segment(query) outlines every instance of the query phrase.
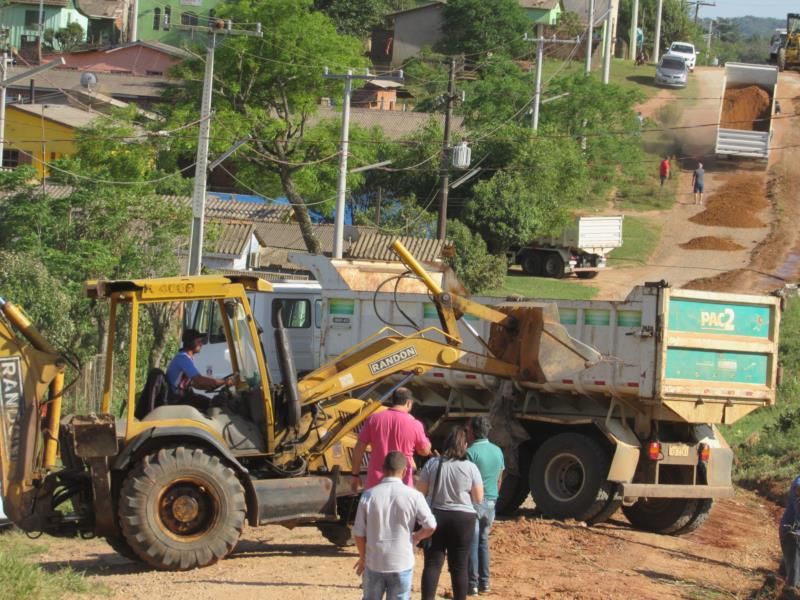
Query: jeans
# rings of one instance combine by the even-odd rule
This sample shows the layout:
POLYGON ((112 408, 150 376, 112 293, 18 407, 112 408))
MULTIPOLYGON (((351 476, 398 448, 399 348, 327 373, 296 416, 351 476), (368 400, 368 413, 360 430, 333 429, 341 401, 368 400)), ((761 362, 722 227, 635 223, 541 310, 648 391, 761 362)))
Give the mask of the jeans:
POLYGON ((495 517, 495 500, 484 500, 482 504, 482 517, 476 520, 474 537, 471 549, 469 564, 469 585, 470 589, 478 588, 486 591, 490 585, 490 562, 489 537, 495 517))
POLYGON ((796 535, 792 534, 789 527, 781 526, 780 531, 780 541, 783 557, 783 564, 785 568, 785 584, 787 588, 793 589, 800 586, 800 550, 798 547, 798 540, 796 535))
POLYGON ((386 600, 409 600, 411 592, 413 568, 406 571, 387 573, 382 573, 365 569, 363 575, 363 600, 383 600, 385 594, 386 600))
POLYGON ((468 566, 469 554, 475 530, 476 513, 434 509, 433 513, 436 519, 437 526, 429 548, 425 550, 425 559, 422 577, 422 600, 435 600, 436 590, 446 556, 450 573, 453 592, 453 600, 465 600, 468 590, 468 566))

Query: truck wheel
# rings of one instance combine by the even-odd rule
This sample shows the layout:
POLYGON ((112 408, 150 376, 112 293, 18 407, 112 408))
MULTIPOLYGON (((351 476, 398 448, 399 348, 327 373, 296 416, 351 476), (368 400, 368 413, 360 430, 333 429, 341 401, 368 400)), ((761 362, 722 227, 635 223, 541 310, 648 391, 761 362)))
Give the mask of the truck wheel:
POLYGON ((349 547, 355 544, 350 527, 346 524, 332 522, 334 523, 317 523, 317 528, 326 540, 339 547, 349 547))
POLYGON ((679 530, 675 532, 675 535, 681 535, 689 533, 696 530, 706 522, 710 515, 710 512, 713 505, 713 499, 704 499, 698 501, 698 507, 689 523, 679 530))
POLYGON ((123 557, 131 561, 139 563, 142 562, 138 555, 133 550, 125 539, 121 537, 108 536, 104 539, 113 550, 123 557))
POLYGON ((623 502, 622 487, 620 483, 611 483, 611 493, 605 505, 597 515, 587 520, 587 523, 591 525, 597 525, 605 522, 613 516, 621 507, 623 502))
POLYGON ((610 458, 606 450, 588 436, 574 433, 563 433, 555 436, 544 442, 533 457, 530 472, 530 486, 535 504, 542 513, 558 518, 573 518, 583 521, 588 521, 599 515, 611 497, 611 485, 606 479, 610 465, 610 458))
POLYGON ((641 498, 631 506, 622 506, 623 513, 633 526, 639 529, 661 534, 674 535, 689 527, 692 520, 698 512, 699 506, 699 501, 694 499, 664 498, 641 498))
POLYGON ((548 252, 544 260, 543 268, 544 276, 559 279, 563 278, 565 274, 565 265, 563 259, 558 253, 552 252, 548 252))
POLYGON ((125 540, 139 557, 150 566, 163 570, 188 570, 210 565, 226 557, 237 544, 244 525, 246 506, 244 490, 234 471, 204 449, 179 446, 163 449, 144 457, 132 470, 123 483, 119 505, 120 523, 125 540))
POLYGON ((530 486, 527 474, 529 472, 532 459, 531 449, 526 446, 520 446, 518 450, 518 460, 519 474, 509 474, 504 476, 495 507, 496 513, 500 516, 509 516, 515 513, 525 501, 530 493, 530 486))
POLYGON ((523 258, 521 264, 523 270, 527 275, 537 276, 541 274, 542 262, 538 252, 527 252, 523 258))
POLYGON ((785 47, 779 50, 777 57, 777 64, 779 72, 783 72, 786 67, 786 52, 785 47))
POLYGON ((597 277, 599 273, 599 271, 584 271, 580 272, 575 273, 579 279, 592 279, 597 277))

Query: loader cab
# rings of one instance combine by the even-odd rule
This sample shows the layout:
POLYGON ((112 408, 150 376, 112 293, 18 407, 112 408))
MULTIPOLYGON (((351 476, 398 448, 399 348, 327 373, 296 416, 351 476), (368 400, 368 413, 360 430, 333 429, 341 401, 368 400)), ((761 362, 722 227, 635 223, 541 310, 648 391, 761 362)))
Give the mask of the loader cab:
MULTIPOLYGON (((248 299, 248 292, 272 290, 270 284, 251 277, 198 276, 181 278, 106 282, 89 282, 88 291, 89 297, 110 299, 103 387, 102 412, 118 416, 117 432, 122 446, 151 429, 161 433, 168 431, 203 436, 223 445, 235 456, 256 456, 268 454, 275 449, 275 421, 269 375, 257 327, 248 299), (195 313, 218 340, 225 340, 232 371, 238 374, 238 383, 230 388, 214 390, 216 402, 204 412, 173 398, 152 404, 142 411, 139 403, 147 401, 144 391, 152 373, 147 364, 152 358, 148 351, 157 337, 170 338, 180 333, 183 315, 199 305, 206 309, 195 313)), ((194 359, 200 373, 222 378, 230 373, 208 373, 204 365, 202 350, 194 359)), ((165 348, 162 361, 165 365, 176 351, 175 346, 165 348)))

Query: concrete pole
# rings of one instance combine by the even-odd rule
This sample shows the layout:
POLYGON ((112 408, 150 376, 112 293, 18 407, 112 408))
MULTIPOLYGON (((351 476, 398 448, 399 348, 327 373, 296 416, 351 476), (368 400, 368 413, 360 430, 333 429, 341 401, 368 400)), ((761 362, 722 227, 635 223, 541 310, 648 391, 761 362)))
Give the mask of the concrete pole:
POLYGON ((134 42, 138 41, 138 16, 139 4, 138 0, 132 0, 131 5, 131 20, 129 28, 129 41, 134 42))
POLYGON ((3 52, 2 59, 2 66, 0 72, 0 166, 2 166, 2 162, 4 151, 5 124, 6 102, 7 91, 6 86, 1 84, 6 78, 8 56, 6 52, 3 52))
POLYGON ((633 0, 633 7, 631 17, 630 42, 629 53, 629 60, 636 60, 638 47, 637 42, 638 17, 639 7, 639 0, 633 0))
POLYGON ((544 43, 543 36, 543 29, 540 24, 537 28, 537 51, 536 60, 535 87, 534 102, 532 116, 532 130, 538 131, 540 105, 541 101, 541 87, 544 43))
POLYGON ((198 144, 196 156, 192 209, 193 216, 190 243, 190 257, 188 275, 197 275, 201 273, 202 263, 204 232, 204 213, 206 197, 207 172, 213 83, 214 55, 216 40, 216 34, 210 32, 207 51, 201 105, 201 120, 199 126, 198 144))
POLYGON ((714 23, 713 19, 709 19, 709 26, 707 42, 706 65, 710 65, 711 61, 710 55, 711 49, 711 43, 713 32, 713 23, 714 23))
POLYGON ((444 136, 443 141, 441 167, 441 180, 440 201, 437 228, 437 239, 446 240, 446 230, 447 210, 449 191, 449 171, 451 124, 453 108, 453 104, 455 97, 455 83, 456 61, 454 57, 451 56, 448 81, 448 87, 445 108, 444 136))
POLYGON ((335 223, 333 253, 333 258, 341 259, 343 254, 343 246, 347 176, 347 166, 349 143, 350 104, 352 91, 352 70, 348 70, 345 80, 343 106, 339 171, 337 190, 337 198, 335 210, 335 223))
POLYGON ((602 77, 602 81, 605 85, 609 83, 610 75, 611 58, 612 50, 613 24, 612 13, 609 11, 606 22, 606 34, 604 40, 604 56, 602 77))
POLYGON ((591 73, 592 53, 593 45, 593 34, 594 18, 595 0, 590 0, 589 3, 588 24, 586 49, 585 66, 585 72, 587 75, 591 73))
POLYGON ((42 50, 44 23, 44 11, 43 0, 39 0, 38 17, 38 29, 37 52, 37 64, 41 64, 42 58, 42 50))
POLYGON ((660 44, 661 30, 663 6, 663 0, 658 0, 657 7, 655 30, 654 48, 653 57, 653 62, 658 63, 660 59, 660 44))

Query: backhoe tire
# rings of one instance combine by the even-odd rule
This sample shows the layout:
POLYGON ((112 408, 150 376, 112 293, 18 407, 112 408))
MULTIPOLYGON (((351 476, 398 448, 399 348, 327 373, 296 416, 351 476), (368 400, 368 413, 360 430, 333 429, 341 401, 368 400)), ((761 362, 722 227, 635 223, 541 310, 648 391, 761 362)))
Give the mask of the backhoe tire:
POLYGON ((698 501, 698 506, 691 520, 682 528, 675 532, 675 535, 682 535, 690 533, 696 530, 704 524, 708 520, 713 504, 713 499, 703 499, 698 501))
POLYGON ((187 446, 179 446, 159 450, 143 458, 130 472, 123 483, 119 503, 120 524, 125 540, 139 557, 150 566, 162 570, 181 571, 208 566, 228 556, 238 542, 245 522, 246 506, 244 490, 234 471, 205 449, 187 446))
POLYGON ((334 523, 317 523, 316 526, 325 539, 338 547, 350 547, 356 545, 352 535, 351 528, 347 525, 343 523, 334 523))
POLYGON ((530 448, 523 445, 518 448, 518 466, 519 474, 512 474, 505 472, 495 507, 497 516, 510 516, 514 514, 526 500, 530 493, 530 487, 528 475, 532 459, 532 453, 530 448))
POLYGON ((543 276, 558 279, 562 279, 565 275, 565 264, 560 254, 553 252, 547 252, 544 256, 542 271, 543 270, 543 276))
POLYGON ((557 518, 572 518, 582 521, 589 521, 599 515, 612 497, 612 484, 606 480, 610 465, 610 456, 608 451, 593 439, 585 435, 576 433, 564 433, 555 436, 544 442, 534 455, 530 470, 530 487, 536 507, 544 514, 557 518))
POLYGON ((675 535, 686 531, 691 525, 692 521, 698 513, 700 501, 693 499, 671 498, 641 498, 631 506, 623 506, 622 510, 626 517, 635 528, 660 534, 675 535))
POLYGON ((114 551, 124 558, 137 563, 141 563, 142 561, 124 538, 120 537, 107 536, 105 540, 114 551))

